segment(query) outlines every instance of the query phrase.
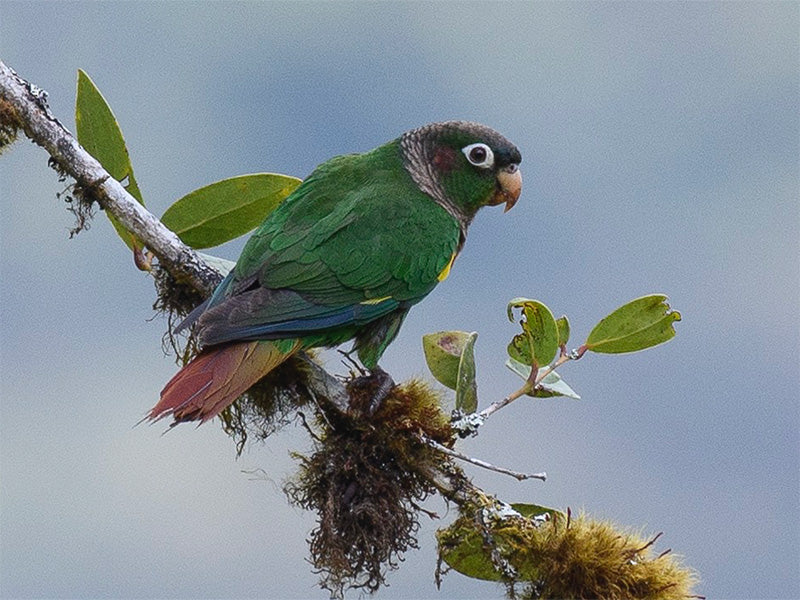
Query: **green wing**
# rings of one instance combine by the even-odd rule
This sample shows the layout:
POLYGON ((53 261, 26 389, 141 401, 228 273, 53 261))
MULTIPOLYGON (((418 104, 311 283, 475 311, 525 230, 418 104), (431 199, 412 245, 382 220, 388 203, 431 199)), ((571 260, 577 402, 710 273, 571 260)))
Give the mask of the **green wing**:
POLYGON ((416 187, 404 170, 397 148, 391 143, 366 154, 338 157, 320 166, 289 198, 269 216, 246 245, 235 269, 213 297, 201 319, 203 343, 218 343, 235 339, 259 339, 342 330, 351 330, 419 301, 433 289, 458 248, 460 231, 456 221, 416 187))

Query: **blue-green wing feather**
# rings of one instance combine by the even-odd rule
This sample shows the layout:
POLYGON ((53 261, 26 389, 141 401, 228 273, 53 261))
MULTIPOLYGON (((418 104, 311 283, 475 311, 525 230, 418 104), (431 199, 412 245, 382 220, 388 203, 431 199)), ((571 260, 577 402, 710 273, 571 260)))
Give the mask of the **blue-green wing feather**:
POLYGON ((399 310, 405 310, 430 292, 458 246, 460 230, 454 218, 417 189, 403 169, 396 148, 384 146, 369 154, 341 156, 319 167, 292 195, 268 217, 248 242, 233 272, 224 280, 199 317, 201 343, 207 345, 236 340, 265 339, 341 331, 352 337, 355 329, 399 310))

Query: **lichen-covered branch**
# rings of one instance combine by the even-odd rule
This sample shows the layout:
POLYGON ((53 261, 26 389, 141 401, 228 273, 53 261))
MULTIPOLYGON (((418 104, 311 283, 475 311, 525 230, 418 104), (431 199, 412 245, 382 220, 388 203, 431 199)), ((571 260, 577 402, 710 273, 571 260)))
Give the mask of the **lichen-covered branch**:
POLYGON ((494 465, 483 460, 468 456, 460 452, 455 451, 432 440, 425 438, 421 438, 421 441, 436 450, 451 457, 459 459, 485 469, 511 476, 520 481, 528 479, 538 479, 545 481, 547 476, 545 472, 537 473, 524 473, 518 472, 502 467, 494 465))
POLYGON ((12 126, 23 130, 27 137, 45 149, 60 169, 70 176, 106 210, 113 215, 154 253, 161 265, 171 273, 176 280, 187 283, 204 295, 210 294, 222 278, 219 273, 201 260, 195 251, 186 245, 155 216, 128 194, 121 183, 113 178, 77 141, 73 135, 52 115, 46 104, 46 93, 17 75, 12 69, 0 61, 0 100, 2 104, 2 116, 4 128, 12 126))

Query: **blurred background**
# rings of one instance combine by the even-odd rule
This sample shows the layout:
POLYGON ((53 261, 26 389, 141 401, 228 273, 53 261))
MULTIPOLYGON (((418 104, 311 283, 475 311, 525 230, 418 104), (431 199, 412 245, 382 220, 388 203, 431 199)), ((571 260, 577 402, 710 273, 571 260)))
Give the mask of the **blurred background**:
MULTIPOLYGON (((147 206, 159 216, 175 199, 202 185, 238 174, 269 171, 304 177, 320 162, 340 153, 368 150, 414 127, 436 120, 471 119, 495 127, 521 147, 525 189, 514 211, 483 210, 449 279, 413 311, 382 364, 398 380, 426 373, 420 339, 424 333, 444 329, 476 330, 480 396, 483 407, 520 384, 504 366, 505 346, 517 328, 505 319, 505 303, 514 296, 536 297, 570 318, 576 346, 600 317, 633 297, 664 291, 684 317, 673 342, 629 357, 590 355, 562 371, 583 400, 521 400, 497 414, 461 450, 511 469, 548 472, 546 484, 469 469, 476 483, 503 499, 581 510, 651 534, 665 532, 656 549, 672 548, 700 573, 699 593, 715 598, 800 598, 799 269, 799 4, 795 3, 172 3, 6 2, 0 20, 0 59, 47 92, 53 112, 73 131, 76 70, 87 70, 119 118, 147 206)), ((234 445, 215 423, 200 427, 135 426, 177 367, 160 349, 166 320, 153 317, 154 289, 102 215, 71 241, 72 218, 55 195, 63 189, 41 149, 23 139, 0 157, 0 345, 0 595, 11 597, 324 597, 305 557, 315 516, 289 506, 280 488, 296 467, 288 451, 309 449, 305 432, 293 426, 236 459, 234 445), (266 480, 245 473, 263 468, 266 480)), ((450 574, 436 591, 434 531, 454 515, 437 499, 429 503, 444 519, 422 522, 419 551, 409 553, 378 598, 501 597, 501 587, 450 574)), ((235 260, 241 241, 212 251, 235 260)))

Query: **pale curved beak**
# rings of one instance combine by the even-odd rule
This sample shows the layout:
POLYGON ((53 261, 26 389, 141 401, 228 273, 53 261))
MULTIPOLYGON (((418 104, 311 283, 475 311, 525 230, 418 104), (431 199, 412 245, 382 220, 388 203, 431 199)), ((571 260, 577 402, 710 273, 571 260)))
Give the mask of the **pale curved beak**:
POLYGON ((497 176, 498 188, 495 193, 492 200, 491 205, 497 205, 505 203, 504 213, 510 210, 516 203, 520 196, 522 188, 522 178, 521 173, 517 164, 511 164, 500 171, 497 176))

